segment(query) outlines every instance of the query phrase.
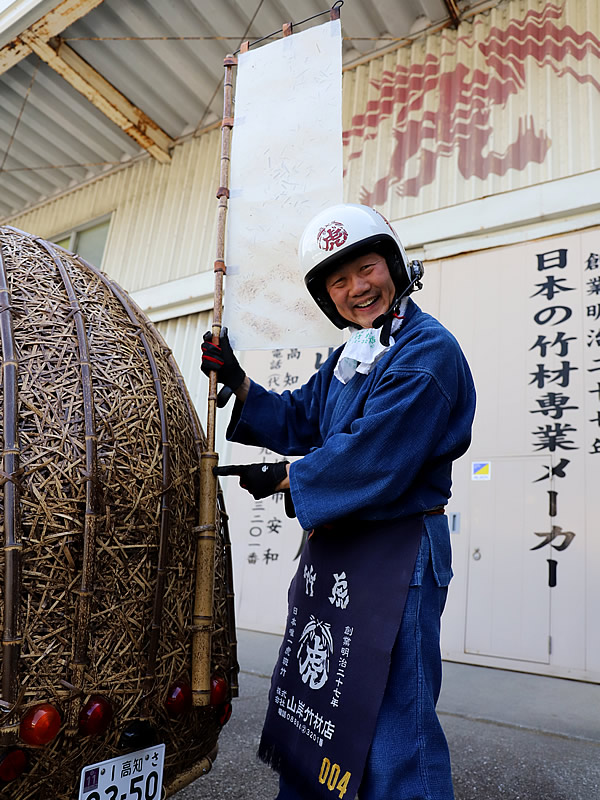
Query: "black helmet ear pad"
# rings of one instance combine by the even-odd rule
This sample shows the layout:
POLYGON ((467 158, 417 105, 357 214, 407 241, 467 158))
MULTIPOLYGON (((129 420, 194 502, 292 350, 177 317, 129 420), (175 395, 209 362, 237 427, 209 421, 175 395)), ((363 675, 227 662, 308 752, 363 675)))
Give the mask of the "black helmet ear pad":
POLYGON ((385 254, 389 272, 396 289, 396 297, 403 293, 408 286, 412 279, 407 273, 406 266, 397 250, 385 254))

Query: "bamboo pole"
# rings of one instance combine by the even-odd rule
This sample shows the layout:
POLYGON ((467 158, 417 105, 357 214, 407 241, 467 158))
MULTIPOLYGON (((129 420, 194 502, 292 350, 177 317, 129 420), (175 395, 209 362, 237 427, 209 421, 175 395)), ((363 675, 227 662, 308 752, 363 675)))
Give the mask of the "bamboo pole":
POLYGON ((187 770, 176 777, 169 784, 165 784, 166 797, 170 797, 203 775, 207 774, 211 770, 218 753, 218 743, 206 756, 187 770))
MULTIPOLYGON (((211 658, 211 639, 214 625, 213 620, 214 569, 216 526, 217 479, 212 472, 218 461, 218 455, 215 451, 215 432, 217 393, 217 372, 210 372, 207 417, 207 447, 201 456, 200 479, 200 507, 199 524, 195 530, 197 536, 195 593, 193 615, 192 668, 192 693, 194 706, 204 706, 210 704, 211 658)), ((220 172, 220 184, 217 193, 218 203, 216 260, 214 264, 215 280, 212 334, 212 342, 218 345, 222 319, 223 277, 226 270, 224 256, 225 231, 229 193, 229 176, 233 102, 232 71, 238 60, 229 54, 224 60, 225 70, 220 172)))
MULTIPOLYGON (((213 629, 214 565, 216 528, 217 480, 212 471, 218 462, 218 455, 215 451, 215 428, 217 401, 217 373, 212 371, 209 378, 207 421, 207 448, 201 457, 200 480, 200 519, 197 527, 196 576, 193 619, 192 668, 192 693, 194 706, 208 705, 210 701, 211 638, 213 629)), ((224 255, 225 230, 228 206, 231 133, 233 126, 233 103, 232 72, 237 63, 236 56, 229 55, 223 60, 225 69, 220 172, 220 185, 217 192, 218 204, 216 260, 214 264, 215 280, 212 334, 212 344, 218 344, 221 330, 223 297, 223 277, 226 271, 224 255)), ((330 19, 338 19, 341 2, 337 2, 330 10, 330 19)), ((285 37, 293 33, 292 23, 285 23, 282 29, 285 37)), ((239 52, 247 52, 250 44, 244 41, 239 52)))
MULTIPOLYGON (((83 477, 86 487, 86 498, 83 543, 83 553, 80 586, 76 593, 78 597, 76 616, 74 620, 71 671, 71 681, 77 690, 84 691, 85 669, 88 662, 88 649, 96 567, 97 548, 96 543, 100 513, 97 438, 94 404, 92 369, 84 318, 72 280, 59 255, 52 246, 42 240, 37 240, 39 245, 48 253, 53 260, 63 283, 71 307, 76 333, 83 400, 85 449, 85 470, 83 477)), ((67 734, 73 736, 77 731, 77 706, 73 702, 69 707, 67 719, 67 734)))
MULTIPOLYGON (((21 473, 20 464, 20 450, 18 432, 18 363, 13 331, 10 289, 2 253, 0 248, 0 334, 2 351, 3 417, 2 479, 4 498, 4 602, 2 648, 2 699, 13 707, 18 701, 19 687, 18 671, 20 651, 23 637, 19 622, 19 611, 21 596, 21 559, 22 553, 20 507, 20 489, 18 477, 21 473)), ((3 724, 1 734, 5 743, 13 739, 16 733, 18 723, 14 721, 9 725, 3 724)))

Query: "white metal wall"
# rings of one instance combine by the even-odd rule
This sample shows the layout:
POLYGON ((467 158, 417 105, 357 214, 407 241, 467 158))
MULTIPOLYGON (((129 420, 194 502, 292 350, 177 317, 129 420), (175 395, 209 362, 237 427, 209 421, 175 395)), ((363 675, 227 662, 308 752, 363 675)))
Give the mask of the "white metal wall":
POLYGON ((455 660, 600 681, 600 623, 595 611, 600 605, 600 501, 597 489, 600 479, 600 285, 600 227, 463 255, 427 266, 441 277, 439 317, 458 338, 469 360, 479 394, 472 448, 455 466, 453 492, 448 511, 461 516, 452 536, 455 574, 444 619, 444 655, 455 660), (476 473, 473 464, 490 464, 484 479, 476 473))
POLYGON ((98 265, 129 292, 188 276, 212 268, 215 250, 218 173, 220 150, 220 130, 215 130, 175 148, 171 165, 161 165, 150 159, 145 159, 129 167, 108 175, 12 220, 12 225, 45 238, 107 214, 112 214, 110 231, 102 265, 98 265))
POLYGON ((461 25, 427 37, 344 73, 344 143, 347 168, 345 190, 347 199, 377 204, 389 219, 399 219, 600 168, 597 132, 600 126, 600 4, 595 0, 509 0, 461 25))
POLYGON ((200 371, 202 334, 208 329, 210 323, 209 313, 205 312, 181 317, 158 323, 157 328, 169 346, 185 380, 191 398, 201 418, 205 414, 207 395, 207 381, 200 371))

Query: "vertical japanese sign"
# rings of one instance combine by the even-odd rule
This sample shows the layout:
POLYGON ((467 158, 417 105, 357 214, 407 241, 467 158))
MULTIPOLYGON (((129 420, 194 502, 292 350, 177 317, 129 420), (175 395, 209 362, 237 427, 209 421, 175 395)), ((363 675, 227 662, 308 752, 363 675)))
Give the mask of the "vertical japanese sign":
POLYGON ((230 196, 227 232, 227 275, 225 317, 232 343, 238 349, 269 349, 279 347, 309 347, 341 343, 341 335, 316 306, 305 287, 297 256, 298 241, 306 224, 318 211, 342 201, 341 49, 341 24, 337 19, 239 55, 235 118, 232 138, 230 196))
POLYGON ((533 532, 538 541, 530 548, 545 554, 548 562, 548 582, 551 587, 558 586, 561 557, 571 547, 577 548, 577 536, 583 533, 565 513, 563 498, 577 497, 584 502, 584 474, 600 465, 600 262, 593 235, 587 234, 543 240, 529 267, 534 278, 530 295, 535 337, 529 344, 530 361, 529 385, 533 390, 533 403, 529 410, 532 422, 530 431, 533 451, 548 458, 543 472, 535 481, 547 485, 549 523, 533 532))
POLYGON ((568 548, 576 534, 567 528, 559 515, 559 489, 571 480, 568 469, 573 453, 580 449, 583 431, 579 431, 573 417, 580 407, 574 398, 580 393, 575 385, 575 374, 581 373, 579 338, 580 324, 579 304, 580 286, 575 264, 569 264, 567 247, 558 248, 536 253, 534 290, 531 296, 534 307, 533 320, 536 327, 537 337, 528 350, 535 355, 535 369, 531 372, 529 384, 536 389, 535 407, 529 409, 533 422, 532 436, 534 452, 549 456, 544 474, 535 481, 548 481, 548 507, 549 527, 533 533, 540 541, 530 549, 548 552, 548 585, 553 588, 557 582, 558 554, 568 548))
POLYGON ((585 497, 585 511, 588 541, 585 552, 586 574, 584 581, 585 591, 585 607, 589 609, 586 619, 584 635, 586 639, 585 670, 600 672, 600 638, 596 610, 600 605, 600 535, 600 494, 598 490, 600 483, 600 230, 596 229, 585 233, 582 237, 583 243, 579 267, 583 269, 584 345, 585 390, 584 397, 586 434, 584 443, 586 466, 583 486, 579 490, 578 495, 585 497))
MULTIPOLYGON (((236 622, 242 628, 280 634, 284 632, 287 606, 287 595, 289 584, 299 564, 299 552, 303 542, 303 532, 297 520, 288 518, 285 513, 283 495, 279 493, 258 501, 238 486, 235 477, 223 480, 227 506, 233 512, 231 521, 236 595, 236 622)), ((319 349, 290 347, 244 353, 243 367, 251 377, 266 388, 278 393, 299 388, 334 350, 327 347, 319 349)), ((228 463, 253 463, 282 460, 281 456, 265 448, 252 447, 232 443, 227 455, 228 463)))
POLYGON ((583 262, 585 302, 585 346, 584 350, 586 375, 588 376, 587 385, 588 401, 591 405, 591 416, 586 420, 589 424, 589 430, 586 442, 586 450, 589 455, 600 457, 600 234, 594 243, 596 252, 591 251, 585 255, 583 262))

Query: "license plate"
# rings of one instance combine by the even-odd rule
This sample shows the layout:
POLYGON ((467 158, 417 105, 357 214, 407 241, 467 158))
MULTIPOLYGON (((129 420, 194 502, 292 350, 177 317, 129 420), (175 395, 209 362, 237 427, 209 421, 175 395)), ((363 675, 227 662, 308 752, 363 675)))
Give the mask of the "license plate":
POLYGON ((81 774, 79 800, 160 800, 161 796, 165 743, 84 767, 81 774))

